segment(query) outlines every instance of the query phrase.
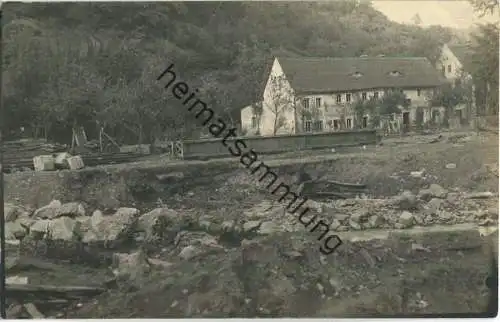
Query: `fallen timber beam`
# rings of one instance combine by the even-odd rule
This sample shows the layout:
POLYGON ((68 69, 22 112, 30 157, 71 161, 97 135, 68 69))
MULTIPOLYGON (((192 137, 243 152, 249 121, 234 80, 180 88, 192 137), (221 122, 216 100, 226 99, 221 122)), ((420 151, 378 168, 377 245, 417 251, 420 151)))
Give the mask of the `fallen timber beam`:
POLYGON ((334 197, 340 199, 348 199, 351 197, 349 196, 344 194, 333 192, 322 192, 320 191, 318 192, 311 193, 308 195, 312 196, 317 195, 315 196, 328 197, 334 197))
POLYGON ((28 297, 47 298, 79 298, 97 295, 107 290, 101 287, 75 286, 55 286, 51 285, 7 284, 6 287, 6 293, 7 297, 10 297, 23 299, 28 297))
POLYGON ((34 319, 44 319, 45 317, 38 309, 33 303, 28 303, 23 305, 28 314, 34 319))
POLYGON ((364 189, 366 188, 366 184, 357 184, 340 182, 336 181, 328 180, 329 181, 325 181, 325 183, 336 186, 348 188, 355 189, 364 189))

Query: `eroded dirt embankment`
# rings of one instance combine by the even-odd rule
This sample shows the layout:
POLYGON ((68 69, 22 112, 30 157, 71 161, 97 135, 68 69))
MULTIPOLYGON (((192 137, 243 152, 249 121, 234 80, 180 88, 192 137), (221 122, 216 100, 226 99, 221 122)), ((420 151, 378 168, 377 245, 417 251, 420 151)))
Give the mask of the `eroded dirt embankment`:
MULTIPOLYGON (((121 206, 150 206, 160 200, 164 202, 182 201, 183 205, 188 208, 191 198, 199 201, 216 200, 230 200, 235 203, 241 200, 263 200, 259 192, 269 194, 255 184, 257 176, 252 174, 234 159, 203 162, 171 162, 159 160, 135 164, 100 167, 71 172, 67 171, 34 173, 26 172, 5 175, 5 193, 7 202, 17 203, 36 208, 47 204, 54 199, 65 201, 83 201, 97 207, 114 208, 121 206)), ((370 197, 385 197, 395 195, 406 189, 416 192, 432 183, 437 183, 447 189, 475 190, 498 192, 498 137, 488 137, 475 137, 464 142, 455 143, 446 141, 433 144, 405 144, 389 143, 366 151, 362 150, 346 154, 317 155, 310 152, 299 157, 283 156, 281 160, 276 157, 263 157, 266 164, 270 166, 283 182, 294 185, 298 169, 305 163, 307 171, 313 179, 328 179, 346 182, 367 184, 370 197), (418 176, 412 176, 411 172, 420 172, 418 176)))

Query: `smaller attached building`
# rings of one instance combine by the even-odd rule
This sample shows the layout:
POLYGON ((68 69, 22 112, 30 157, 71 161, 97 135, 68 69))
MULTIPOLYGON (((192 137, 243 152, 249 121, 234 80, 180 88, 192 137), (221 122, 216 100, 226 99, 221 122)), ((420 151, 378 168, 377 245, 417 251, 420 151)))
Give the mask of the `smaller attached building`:
POLYGON ((461 77, 465 72, 466 76, 470 71, 470 66, 469 66, 471 59, 471 52, 470 48, 466 45, 457 45, 445 44, 442 48, 440 57, 436 63, 436 67, 447 80, 452 82, 461 77))
POLYGON ((455 87, 459 82, 470 82, 471 86, 470 93, 470 100, 468 103, 460 104, 454 108, 456 112, 457 121, 461 123, 465 121, 471 121, 476 114, 476 106, 478 102, 475 99, 479 97, 473 82, 471 73, 472 67, 472 49, 467 45, 459 45, 445 44, 442 48, 440 56, 436 63, 436 67, 450 84, 455 87))

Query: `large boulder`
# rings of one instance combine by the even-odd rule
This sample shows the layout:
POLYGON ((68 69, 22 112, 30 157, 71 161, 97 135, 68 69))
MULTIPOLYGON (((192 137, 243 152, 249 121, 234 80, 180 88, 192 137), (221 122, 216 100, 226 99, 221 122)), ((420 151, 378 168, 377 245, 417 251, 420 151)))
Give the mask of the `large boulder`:
POLYGON ((407 211, 403 211, 399 217, 398 222, 398 223, 403 226, 400 228, 408 228, 414 225, 415 221, 415 218, 413 214, 407 211))
POLYGON ((30 235, 36 239, 43 239, 50 230, 51 222, 51 220, 47 219, 43 219, 41 220, 36 221, 31 225, 30 230, 30 235))
POLYGON ((137 231, 145 232, 147 236, 151 236, 152 237, 158 235, 162 232, 167 229, 169 225, 174 224, 175 222, 180 220, 180 216, 178 212, 174 210, 167 208, 157 208, 149 212, 140 216, 138 220, 137 227, 137 231))
POLYGON ((206 253, 217 252, 224 251, 224 246, 219 245, 216 238, 204 232, 194 232, 182 231, 177 234, 174 242, 177 250, 180 250, 178 255, 181 259, 188 260, 206 253))
POLYGON ((58 208, 58 209, 56 213, 56 217, 68 216, 69 217, 81 217, 86 216, 86 205, 82 203, 78 202, 71 202, 63 204, 58 208))
POLYGON ((62 203, 58 200, 52 200, 49 204, 40 208, 36 209, 33 215, 33 218, 38 219, 52 219, 57 217, 59 209, 62 205, 62 203))
POLYGON ((446 198, 448 191, 439 185, 437 184, 432 184, 426 189, 421 189, 419 193, 419 198, 426 201, 430 201, 433 198, 439 198, 441 199, 446 198))
POLYGON ((88 243, 100 243, 104 242, 106 246, 113 247, 117 246, 123 242, 130 239, 131 234, 134 232, 137 222, 139 214, 139 210, 132 208, 118 208, 115 214, 109 215, 103 215, 103 213, 99 211, 94 212, 90 220, 90 229, 83 234, 83 242, 88 243))
POLYGON ((417 208, 418 206, 418 201, 415 195, 410 191, 405 191, 395 198, 395 204, 402 210, 413 210, 417 208))
POLYGON ((29 216, 29 212, 24 208, 20 206, 9 203, 5 203, 4 206, 4 213, 5 221, 8 222, 13 222, 17 220, 19 218, 24 217, 24 218, 29 216))
POLYGON ((50 239, 58 241, 77 241, 81 239, 82 235, 81 228, 81 224, 80 222, 68 217, 61 217, 55 219, 51 221, 49 229, 50 235, 50 239))
POLYGON ((30 231, 30 235, 35 239, 44 239, 56 241, 79 241, 82 236, 81 222, 71 218, 67 217, 61 217, 52 220, 46 219, 39 220, 33 223, 29 229, 30 231))
POLYGON ((27 232, 26 228, 22 226, 19 222, 6 222, 5 225, 5 239, 8 240, 19 240, 23 238, 27 233, 27 232))
POLYGON ((117 253, 113 254, 112 261, 113 274, 120 281, 126 282, 133 285, 141 284, 142 280, 151 269, 146 254, 141 250, 131 253, 117 253))

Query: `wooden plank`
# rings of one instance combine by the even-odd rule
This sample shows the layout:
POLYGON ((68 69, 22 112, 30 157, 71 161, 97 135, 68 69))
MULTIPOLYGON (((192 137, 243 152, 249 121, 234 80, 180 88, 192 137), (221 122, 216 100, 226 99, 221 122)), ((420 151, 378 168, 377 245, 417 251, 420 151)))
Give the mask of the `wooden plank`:
POLYGON ((23 305, 28 314, 34 319, 44 319, 45 317, 37 308, 33 303, 28 303, 23 305))
POLYGON ((326 182, 332 185, 349 188, 356 189, 364 189, 366 188, 366 184, 357 184, 341 182, 330 180, 326 181, 326 182))
POLYGON ((65 286, 43 285, 32 285, 10 284, 6 286, 6 294, 8 297, 15 298, 22 300, 34 299, 35 298, 39 300, 43 298, 50 299, 56 298, 69 299, 78 299, 82 297, 86 297, 98 295, 107 289, 100 287, 76 286, 65 286))
POLYGON ((351 197, 349 196, 344 194, 333 192, 323 192, 319 191, 321 192, 312 192, 307 195, 311 196, 315 196, 328 197, 333 197, 343 199, 347 199, 351 197))

